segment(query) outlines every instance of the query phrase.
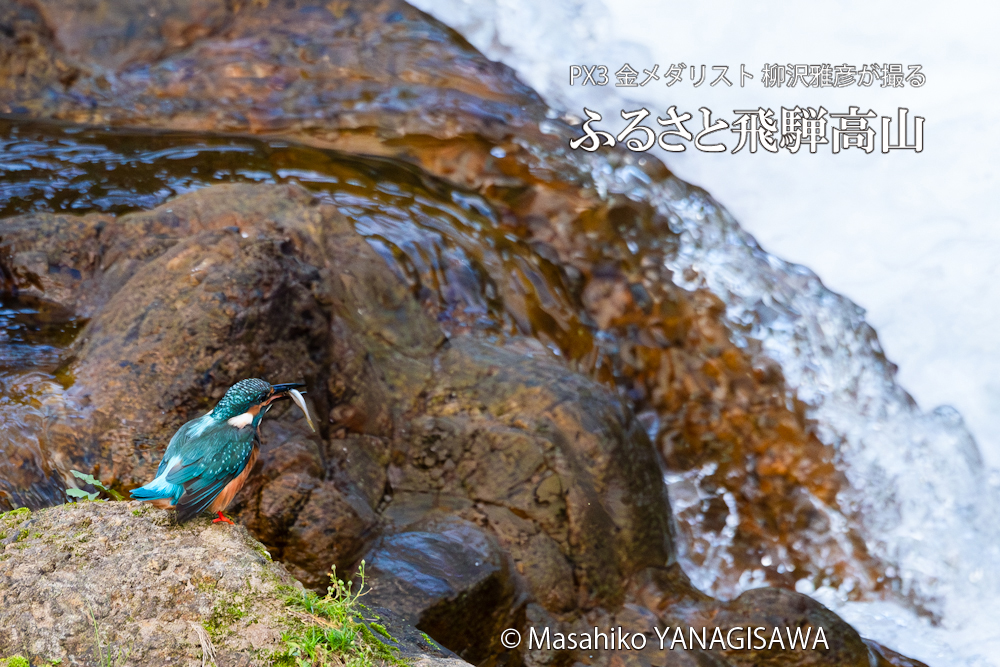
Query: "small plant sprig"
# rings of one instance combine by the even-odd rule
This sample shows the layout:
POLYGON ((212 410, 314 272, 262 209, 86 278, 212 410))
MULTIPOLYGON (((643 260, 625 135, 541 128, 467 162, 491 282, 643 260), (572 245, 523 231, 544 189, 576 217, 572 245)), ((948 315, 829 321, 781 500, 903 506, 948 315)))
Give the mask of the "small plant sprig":
POLYGON ((85 498, 89 500, 93 500, 97 499, 102 491, 108 494, 115 500, 121 501, 125 498, 119 493, 113 489, 108 487, 92 475, 83 473, 76 470, 70 470, 71 474, 85 483, 93 486, 99 490, 91 493, 79 488, 71 488, 66 490, 67 496, 74 498, 85 498))
POLYGON ((110 645, 106 646, 102 643, 99 627, 93 610, 88 601, 88 614, 91 620, 93 626, 95 637, 95 645, 100 667, 120 667, 125 664, 131 651, 129 650, 123 652, 119 648, 113 656, 110 645))
POLYGON ((360 599, 365 593, 365 564, 363 560, 358 570, 359 586, 355 592, 353 582, 338 579, 333 568, 327 594, 322 597, 311 591, 300 591, 290 594, 286 599, 287 606, 291 608, 292 615, 302 622, 296 629, 283 634, 284 650, 274 656, 276 664, 298 667, 325 667, 329 665, 343 665, 347 667, 371 667, 382 664, 407 665, 393 651, 398 650, 381 642, 362 620, 362 613, 366 610, 360 599))

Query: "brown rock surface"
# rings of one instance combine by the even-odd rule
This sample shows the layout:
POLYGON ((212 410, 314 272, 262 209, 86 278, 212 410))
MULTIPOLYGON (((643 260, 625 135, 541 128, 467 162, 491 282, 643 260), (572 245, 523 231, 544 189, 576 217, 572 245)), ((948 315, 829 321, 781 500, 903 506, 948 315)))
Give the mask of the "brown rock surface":
MULTIPOLYGON (((677 568, 670 510, 659 462, 644 429, 613 390, 570 369, 535 340, 520 338, 491 342, 472 334, 447 337, 412 295, 403 277, 395 273, 336 210, 295 186, 238 186, 203 189, 149 212, 116 218, 88 217, 109 243, 87 256, 77 284, 46 290, 46 283, 23 278, 22 252, 10 252, 8 274, 23 293, 53 293, 93 315, 69 351, 66 373, 74 379, 50 414, 42 449, 63 469, 89 466, 124 488, 148 479, 175 425, 198 414, 237 377, 306 377, 315 413, 331 413, 318 438, 307 434, 298 415, 289 411, 264 423, 264 454, 233 510, 306 584, 320 586, 332 564, 344 572, 370 548, 376 591, 389 589, 381 603, 390 606, 401 567, 432 577, 429 561, 416 561, 391 546, 421 532, 433 541, 462 527, 438 560, 450 574, 447 593, 410 604, 399 594, 399 611, 478 664, 528 660, 547 663, 576 659, 573 651, 544 656, 501 652, 496 642, 503 627, 522 626, 529 605, 536 617, 565 630, 618 623, 645 633, 679 609, 710 615, 725 607, 693 590, 677 568), (495 570, 484 578, 461 576, 472 541, 480 540, 495 570), (124 248, 131 233, 143 249, 140 260, 124 248)), ((5 237, 15 248, 45 248, 53 237, 17 220, 5 237)))
POLYGON ((717 627, 724 637, 734 628, 755 628, 748 639, 744 635, 741 648, 730 648, 721 652, 733 666, 751 666, 792 662, 798 665, 838 665, 864 667, 870 664, 871 654, 868 646, 851 626, 813 599, 794 592, 773 588, 751 589, 699 619, 695 616, 686 618, 685 623, 697 630, 707 627, 707 635, 711 637, 717 627), (820 627, 824 641, 819 643, 820 627), (775 632, 780 636, 780 641, 775 641, 775 632), (791 646, 794 638, 797 645, 791 646))
MULTIPOLYGON (((203 653, 214 650, 215 664, 246 665, 265 663, 272 652, 283 650, 282 633, 292 629, 293 615, 284 603, 285 593, 301 587, 282 565, 272 562, 261 544, 239 526, 213 524, 207 519, 197 519, 179 528, 167 512, 136 503, 85 503, 0 516, 0 638, 0 658, 18 654, 37 664, 197 665, 210 658, 203 653)), ((383 618, 403 654, 432 666, 453 667, 464 664, 450 654, 413 642, 413 629, 383 618)))

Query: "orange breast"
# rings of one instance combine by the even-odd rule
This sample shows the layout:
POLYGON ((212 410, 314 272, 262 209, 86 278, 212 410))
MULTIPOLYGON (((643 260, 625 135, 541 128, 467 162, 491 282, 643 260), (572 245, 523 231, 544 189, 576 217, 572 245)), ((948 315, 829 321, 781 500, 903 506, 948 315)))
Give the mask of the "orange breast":
POLYGON ((244 485, 258 457, 258 448, 254 446, 248 461, 242 472, 223 488, 223 489, 215 499, 210 506, 210 511, 214 513, 224 511, 231 502, 235 496, 244 485))

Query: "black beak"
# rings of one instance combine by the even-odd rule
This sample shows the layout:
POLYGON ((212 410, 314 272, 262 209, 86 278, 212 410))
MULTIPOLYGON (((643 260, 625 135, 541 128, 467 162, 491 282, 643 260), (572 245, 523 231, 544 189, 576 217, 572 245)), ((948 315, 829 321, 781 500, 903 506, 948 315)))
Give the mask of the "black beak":
MULTIPOLYGON (((273 392, 277 394, 278 393, 284 393, 291 389, 298 389, 306 386, 305 383, 286 383, 284 384, 278 384, 272 385, 273 392)), ((299 393, 305 393, 304 391, 299 393)))

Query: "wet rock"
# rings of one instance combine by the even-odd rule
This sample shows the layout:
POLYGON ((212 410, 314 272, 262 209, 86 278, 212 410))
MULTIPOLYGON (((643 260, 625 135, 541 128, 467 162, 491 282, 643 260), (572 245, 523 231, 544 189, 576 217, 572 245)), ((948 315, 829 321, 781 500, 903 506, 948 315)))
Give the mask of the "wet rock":
POLYGON ((237 130, 304 131, 313 128, 376 128, 389 135, 416 133, 445 137, 463 132, 504 135, 508 124, 523 125, 524 116, 517 103, 525 98, 541 108, 541 100, 507 68, 484 59, 455 33, 405 3, 396 1, 337 3, 303 0, 275 3, 190 0, 145 3, 141 8, 124 0, 39 2, 29 9, 7 0, 0 15, 11 28, 0 43, 1 113, 32 113, 77 122, 116 123, 237 130), (442 127, 457 116, 464 116, 462 126, 442 127))
POLYGON ((798 665, 838 665, 866 667, 870 664, 870 652, 860 636, 849 624, 808 596, 781 589, 751 589, 724 606, 712 619, 712 625, 720 628, 724 634, 734 627, 765 627, 762 635, 768 638, 768 648, 756 649, 763 643, 754 639, 751 650, 730 650, 723 653, 733 665, 756 665, 770 661, 782 661, 798 665), (772 640, 776 631, 783 636, 784 644, 772 640), (819 642, 820 627, 828 644, 819 642), (811 639, 805 639, 808 628, 813 630, 811 639), (791 641, 797 639, 797 646, 792 648, 791 641), (806 648, 801 647, 805 640, 806 648))
POLYGON ((661 607, 660 617, 666 628, 666 633, 661 629, 666 645, 693 654, 703 652, 732 666, 781 665, 854 665, 861 667, 878 664, 894 665, 898 663, 881 661, 889 659, 902 659, 901 666, 920 665, 860 636, 849 624, 814 599, 795 592, 774 588, 750 589, 729 602, 687 600, 661 607))
POLYGON ((241 227, 252 228, 270 222, 269 232, 275 231, 274 222, 309 217, 300 215, 302 206, 309 206, 314 198, 299 187, 278 188, 283 196, 277 196, 272 188, 237 188, 214 190, 209 196, 179 197, 167 205, 117 218, 103 215, 72 216, 35 213, 8 218, 3 221, 3 272, 6 290, 57 302, 86 318, 92 317, 147 263, 159 257, 182 240, 198 233, 212 231, 240 236, 241 227))
MULTIPOLYGON (((92 278, 99 285, 89 295, 111 290, 106 283, 127 285, 112 292, 71 350, 73 385, 65 394, 65 405, 51 420, 44 447, 62 468, 95 468, 124 485, 133 485, 152 471, 170 434, 183 422, 210 407, 235 380, 255 376, 307 378, 324 355, 328 324, 308 286, 318 276, 288 258, 280 237, 250 238, 222 227, 231 214, 215 219, 218 229, 205 229, 184 239, 159 232, 160 255, 143 248, 146 262, 142 264, 108 246, 98 255, 101 271, 92 278)), ((146 220, 125 217, 116 222, 126 232, 108 229, 120 244, 131 234, 156 234, 146 220)), ((88 306, 74 303, 87 313, 88 306)))
MULTIPOLYGON (((674 555, 668 502, 657 461, 645 433, 611 391, 567 369, 526 340, 501 349, 467 337, 456 338, 440 353, 435 380, 424 396, 424 414, 413 422, 407 448, 394 453, 388 476, 395 493, 402 493, 401 504, 414 505, 420 496, 433 497, 435 506, 451 506, 462 516, 491 528, 510 552, 534 595, 557 611, 596 605, 619 605, 623 600, 628 579, 645 568, 669 566, 674 555)), ((395 498, 385 512, 391 519, 397 511, 395 498)))
POLYGON ((390 607, 405 619, 474 664, 480 664, 503 650, 499 643, 501 631, 513 624, 512 612, 516 609, 517 588, 509 559, 493 536, 467 521, 446 517, 413 525, 403 531, 386 536, 365 558, 374 582, 370 601, 379 606, 390 607))
POLYGON ((293 574, 306 585, 316 588, 325 584, 325 576, 332 566, 340 565, 342 571, 355 564, 378 533, 379 525, 378 518, 362 497, 344 494, 331 483, 324 483, 311 491, 308 499, 296 515, 295 523, 290 526, 281 553, 293 574))

